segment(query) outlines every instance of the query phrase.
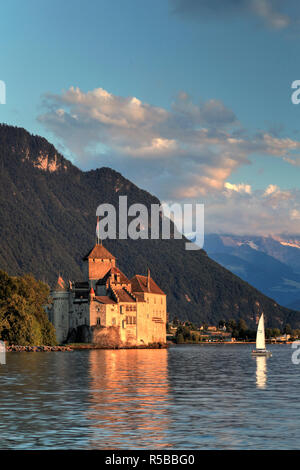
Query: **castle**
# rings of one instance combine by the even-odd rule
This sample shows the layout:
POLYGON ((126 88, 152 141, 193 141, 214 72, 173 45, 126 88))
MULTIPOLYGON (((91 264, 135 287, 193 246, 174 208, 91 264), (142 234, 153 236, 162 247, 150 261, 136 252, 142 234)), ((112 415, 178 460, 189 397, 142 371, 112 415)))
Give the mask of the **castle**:
POLYGON ((89 331, 90 335, 86 341, 90 341, 106 345, 131 346, 147 345, 166 342, 166 295, 152 279, 148 270, 148 276, 136 275, 129 280, 125 275, 116 265, 116 259, 99 241, 83 259, 84 282, 70 282, 67 284, 60 275, 56 285, 51 291, 52 303, 48 309, 48 315, 56 330, 57 342, 62 343, 67 341, 71 333, 83 329, 89 331))

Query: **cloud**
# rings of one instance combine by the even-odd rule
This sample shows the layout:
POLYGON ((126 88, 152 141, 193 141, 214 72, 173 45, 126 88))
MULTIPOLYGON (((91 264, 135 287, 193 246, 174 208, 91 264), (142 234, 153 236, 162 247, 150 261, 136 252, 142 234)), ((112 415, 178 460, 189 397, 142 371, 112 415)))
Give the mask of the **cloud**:
POLYGON ((225 182, 224 186, 225 188, 226 189, 230 191, 235 191, 240 193, 244 193, 251 194, 252 190, 251 185, 242 183, 240 184, 232 184, 228 182, 225 182))
POLYGON ((290 158, 285 156, 284 155, 283 160, 290 164, 294 166, 300 166, 300 157, 298 157, 290 158))
POLYGON ((44 98, 45 112, 38 118, 60 141, 75 157, 78 164, 84 169, 106 165, 116 167, 141 185, 147 186, 150 178, 153 190, 162 197, 195 198, 216 191, 221 191, 232 172, 242 165, 249 164, 249 156, 255 154, 265 154, 278 157, 290 158, 300 147, 300 142, 287 138, 276 137, 266 132, 260 132, 253 136, 249 135, 241 127, 233 111, 220 101, 215 99, 194 103, 190 96, 181 91, 169 110, 141 102, 138 98, 117 96, 101 88, 86 92, 72 87, 60 95, 47 94, 44 98))
POLYGON ((268 196, 275 193, 279 190, 278 186, 273 184, 270 184, 266 189, 264 193, 265 196, 268 196))
MULTIPOLYGON (((249 192, 240 190, 233 190, 224 192, 214 196, 210 196, 206 199, 205 206, 205 223, 206 233, 232 233, 242 235, 277 235, 283 233, 290 234, 288 233, 300 234, 300 191, 296 189, 286 191, 279 188, 278 186, 271 184, 264 190, 257 190, 249 192)), ((246 185, 242 184, 233 185, 242 188, 246 185)))
MULTIPOLYGON (((205 233, 217 233, 224 234, 276 236, 284 234, 300 234, 300 191, 296 189, 286 191, 271 183, 265 190, 254 190, 248 185, 244 183, 234 184, 226 182, 223 191, 216 193, 207 195, 205 199, 205 233)), ((192 223, 187 219, 186 233, 193 233, 192 223)), ((176 201, 168 200, 168 205, 170 206, 176 201)), ((175 222, 180 223, 178 216, 175 222)))
POLYGON ((208 19, 217 20, 231 19, 240 17, 246 19, 252 18, 257 19, 270 28, 278 30, 287 28, 292 22, 293 13, 290 11, 295 5, 294 0, 285 0, 285 3, 278 0, 190 0, 171 0, 171 6, 176 14, 188 19, 197 19, 203 21, 208 19), (290 7, 287 12, 287 7, 290 7))
POLYGON ((117 96, 101 88, 85 92, 77 88, 73 87, 59 95, 47 94, 44 98, 44 112, 37 119, 56 136, 63 147, 74 156, 76 164, 85 169, 106 166, 115 168, 141 187, 151 191, 163 200, 192 201, 205 202, 209 209, 210 217, 206 213, 207 223, 214 227, 226 229, 236 224, 236 230, 244 224, 256 230, 273 230, 280 220, 290 227, 292 222, 299 223, 294 211, 298 211, 299 192, 285 191, 271 184, 263 191, 254 191, 246 181, 238 184, 230 182, 231 175, 241 166, 250 164, 251 155, 267 155, 271 158, 280 158, 293 165, 297 162, 300 145, 299 141, 275 135, 270 132, 260 131, 252 135, 242 128, 233 111, 220 101, 213 99, 196 103, 185 92, 181 92, 168 109, 142 102, 138 98, 117 96), (274 214, 279 208, 283 213, 274 214))

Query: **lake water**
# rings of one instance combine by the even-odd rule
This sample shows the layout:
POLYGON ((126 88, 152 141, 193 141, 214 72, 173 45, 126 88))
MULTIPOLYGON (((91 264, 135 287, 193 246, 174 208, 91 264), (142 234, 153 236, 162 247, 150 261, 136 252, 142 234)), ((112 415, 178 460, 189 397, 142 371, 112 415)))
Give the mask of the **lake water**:
POLYGON ((300 379, 300 365, 294 365, 291 360, 292 350, 290 345, 271 345, 273 358, 251 358, 251 345, 182 345, 163 350, 100 350, 48 353, 7 353, 7 365, 0 365, 0 404, 1 408, 0 427, 2 449, 232 449, 300 449, 300 408, 299 401, 300 379))

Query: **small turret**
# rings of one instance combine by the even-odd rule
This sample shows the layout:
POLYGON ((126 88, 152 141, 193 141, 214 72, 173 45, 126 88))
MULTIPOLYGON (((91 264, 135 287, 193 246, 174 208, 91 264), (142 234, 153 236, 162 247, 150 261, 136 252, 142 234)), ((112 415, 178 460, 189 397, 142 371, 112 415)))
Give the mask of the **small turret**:
POLYGON ((53 290, 58 292, 61 291, 65 291, 66 289, 66 284, 64 280, 60 274, 59 274, 56 285, 55 286, 53 290))
POLYGON ((95 292, 92 286, 89 292, 89 297, 90 301, 94 299, 95 297, 95 292))

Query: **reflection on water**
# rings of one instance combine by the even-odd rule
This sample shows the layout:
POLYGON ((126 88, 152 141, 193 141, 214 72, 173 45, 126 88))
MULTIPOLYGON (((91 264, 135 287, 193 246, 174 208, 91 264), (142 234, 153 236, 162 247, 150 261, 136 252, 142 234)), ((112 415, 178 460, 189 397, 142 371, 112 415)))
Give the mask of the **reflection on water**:
POLYGON ((298 395, 300 384, 299 366, 295 366, 291 360, 291 349, 287 346, 271 345, 272 358, 258 357, 252 359, 250 345, 212 345, 183 345, 164 350, 75 351, 71 353, 8 353, 6 365, 0 365, 0 418, 1 448, 8 449, 222 449, 294 449, 300 446, 300 405, 298 395))
POLYGON ((95 350, 89 354, 90 391, 88 401, 87 416, 94 431, 90 436, 90 447, 113 449, 129 441, 131 446, 150 448, 164 448, 169 447, 167 433, 170 426, 169 402, 170 398, 168 379, 168 350, 136 350, 104 351, 101 355, 95 350))
POLYGON ((260 356, 262 357, 257 356, 256 359, 256 382, 257 388, 262 389, 266 388, 267 380, 267 358, 264 356, 260 356))

